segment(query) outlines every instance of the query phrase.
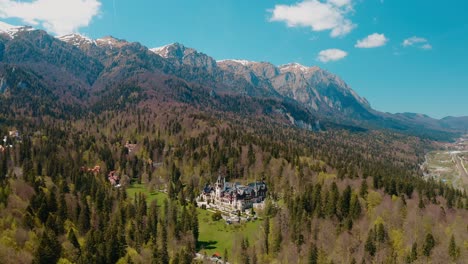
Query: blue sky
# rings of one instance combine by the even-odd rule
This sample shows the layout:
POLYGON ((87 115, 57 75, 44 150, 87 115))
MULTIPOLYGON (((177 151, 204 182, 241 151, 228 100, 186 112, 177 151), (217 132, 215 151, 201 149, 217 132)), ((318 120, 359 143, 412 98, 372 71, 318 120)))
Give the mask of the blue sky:
POLYGON ((340 76, 357 92, 368 99, 375 109, 387 112, 412 112, 423 113, 435 117, 468 115, 468 15, 468 1, 455 0, 437 1, 431 0, 282 0, 133 0, 44 0, 24 1, 0 0, 0 20, 13 24, 30 24, 38 28, 44 28, 53 34, 64 34, 75 30, 95 39, 108 35, 139 42, 151 48, 177 42, 201 51, 217 59, 244 59, 256 61, 268 61, 278 65, 294 61, 308 66, 317 65, 340 76))

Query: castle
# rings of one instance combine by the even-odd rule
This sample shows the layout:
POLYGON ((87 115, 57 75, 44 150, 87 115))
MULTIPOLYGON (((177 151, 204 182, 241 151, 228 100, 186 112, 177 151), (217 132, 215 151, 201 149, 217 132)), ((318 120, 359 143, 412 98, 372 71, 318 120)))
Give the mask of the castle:
POLYGON ((216 182, 215 186, 208 185, 205 187, 201 196, 205 201, 220 209, 228 210, 240 210, 242 211, 246 209, 252 208, 254 204, 263 202, 266 196, 267 188, 266 184, 263 181, 259 182, 250 183, 247 185, 242 185, 239 183, 234 183, 226 182, 224 177, 219 176, 216 182))

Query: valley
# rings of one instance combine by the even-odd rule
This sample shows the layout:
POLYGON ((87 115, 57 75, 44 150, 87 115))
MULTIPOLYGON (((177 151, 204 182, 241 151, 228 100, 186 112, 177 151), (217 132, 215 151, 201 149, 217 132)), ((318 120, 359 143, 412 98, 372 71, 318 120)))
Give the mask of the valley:
POLYGON ((142 44, 109 37, 93 40, 77 35, 56 38, 41 29, 0 31, 0 135, 5 135, 0 152, 0 263, 142 263, 169 264, 210 263, 211 259, 196 259, 200 254, 232 263, 444 263, 450 258, 456 263, 468 258, 468 195, 460 190, 468 185, 467 168, 468 136, 452 144, 442 144, 460 136, 465 118, 434 119, 420 114, 394 114, 378 112, 339 77, 318 67, 309 67, 294 63, 277 66, 266 62, 230 60, 217 61, 212 57, 177 43, 150 50, 142 44), (223 212, 218 208, 196 203, 205 187, 225 178, 213 202, 233 202, 235 198, 241 207, 260 197, 265 199, 265 207, 256 209, 252 220, 236 223, 221 220, 223 212), (421 167, 427 149, 441 149, 427 154, 427 162, 421 167), (259 184, 260 178, 267 188, 266 196, 259 184))
POLYGON ((465 135, 454 143, 450 143, 442 144, 440 150, 431 151, 425 156, 426 158, 425 162, 421 165, 425 178, 434 178, 435 180, 450 184, 455 188, 463 190, 468 190, 468 135, 465 135))

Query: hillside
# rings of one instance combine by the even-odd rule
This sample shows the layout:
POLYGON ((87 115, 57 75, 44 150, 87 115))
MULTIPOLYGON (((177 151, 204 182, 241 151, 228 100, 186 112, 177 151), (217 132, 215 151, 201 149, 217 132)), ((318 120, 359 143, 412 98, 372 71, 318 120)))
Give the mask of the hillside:
POLYGON ((210 114, 184 105, 160 104, 154 109, 137 107, 131 102, 127 106, 84 117, 75 121, 53 119, 44 122, 13 120, 3 130, 14 127, 21 131, 21 142, 10 139, 14 147, 2 153, 2 175, 8 175, 2 182, 4 224, 1 234, 3 241, 17 241, 12 244, 1 243, 0 254, 10 256, 11 263, 28 262, 52 246, 49 241, 57 241, 61 253, 57 257, 75 262, 113 263, 118 260, 145 263, 153 259, 166 263, 165 259, 189 258, 196 249, 203 251, 208 231, 194 220, 203 221, 205 213, 195 210, 191 202, 200 192, 206 183, 213 182, 219 173, 238 181, 247 181, 263 176, 269 187, 269 204, 264 211, 258 211, 262 228, 255 231, 254 240, 246 240, 241 231, 230 248, 220 249, 221 253, 227 252, 232 263, 243 263, 247 261, 289 263, 317 257, 318 263, 337 262, 393 260, 398 263, 411 259, 414 263, 424 263, 429 259, 437 263, 450 257, 447 244, 453 234, 459 253, 454 259, 465 259, 467 251, 463 244, 468 240, 465 223, 467 199, 464 194, 443 184, 421 179, 418 165, 423 159, 423 150, 428 143, 412 137, 380 132, 350 132, 339 130, 317 133, 289 127, 264 119, 229 117, 222 113, 210 114), (126 197, 124 189, 130 181, 141 182, 148 188, 168 190, 168 200, 147 203, 144 196, 126 197), (106 177, 114 169, 121 177, 122 188, 112 187, 106 177), (433 248, 426 243, 427 234, 432 234, 436 242, 433 248), (124 147, 126 140, 137 145, 131 153, 124 147), (91 168, 99 164, 100 170, 94 173, 83 171, 82 167, 91 168), (18 233, 25 234, 23 240, 13 236, 18 233), (89 247, 103 242, 103 248, 89 247), (162 164, 153 167, 153 162, 162 164), (329 243, 336 240, 343 243, 329 243))
POLYGON ((468 257, 468 199, 467 194, 443 182, 424 178, 420 166, 427 152, 439 146, 432 138, 450 139, 460 133, 449 119, 445 119, 446 127, 441 129, 439 122, 426 116, 410 114, 392 115, 377 112, 338 77, 321 69, 293 64, 278 67, 271 64, 229 60, 217 62, 207 55, 179 44, 151 50, 140 44, 109 37, 93 40, 77 35, 55 38, 42 31, 27 29, 0 32, 0 135, 3 139, 0 150, 0 260, 4 263, 208 263, 195 254, 218 254, 231 263, 449 263, 463 263, 468 257), (264 207, 237 213, 243 217, 252 216, 251 222, 228 225, 216 210, 197 206, 197 199, 207 186, 214 183, 220 175, 228 181, 243 184, 262 181, 268 188, 264 207))
MULTIPOLYGON (((58 100, 66 107, 92 109, 99 104, 103 94, 113 93, 114 87, 131 86, 142 90, 138 93, 144 95, 138 100, 152 104, 156 101, 167 100, 205 107, 226 112, 243 112, 256 115, 261 114, 291 125, 312 129, 318 120, 324 129, 326 124, 367 129, 389 129, 401 133, 448 141, 456 137, 463 131, 464 125, 451 125, 455 121, 417 119, 404 115, 394 115, 373 110, 367 100, 360 96, 339 77, 318 67, 309 67, 293 63, 276 67, 268 62, 256 62, 233 60, 216 61, 208 55, 176 43, 159 48, 150 49, 138 43, 132 43, 109 36, 95 40, 76 34, 55 38, 42 31, 29 28, 15 27, 13 34, 13 29, 0 32, 0 63, 6 67, 14 67, 37 76, 39 80, 23 80, 27 82, 40 82, 49 87, 58 100)), ((6 91, 9 86, 3 81, 1 90, 6 91)), ((3 79, 11 78, 7 72, 2 75, 3 79)), ((464 119, 458 119, 464 124, 464 119)))

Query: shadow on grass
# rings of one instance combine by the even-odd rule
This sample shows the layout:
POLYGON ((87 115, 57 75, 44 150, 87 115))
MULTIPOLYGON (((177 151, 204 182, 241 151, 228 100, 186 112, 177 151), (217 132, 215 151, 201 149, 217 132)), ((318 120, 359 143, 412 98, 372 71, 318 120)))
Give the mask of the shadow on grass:
POLYGON ((219 242, 210 240, 211 241, 199 241, 197 244, 197 251, 199 251, 205 249, 213 249, 217 248, 214 246, 219 242))

